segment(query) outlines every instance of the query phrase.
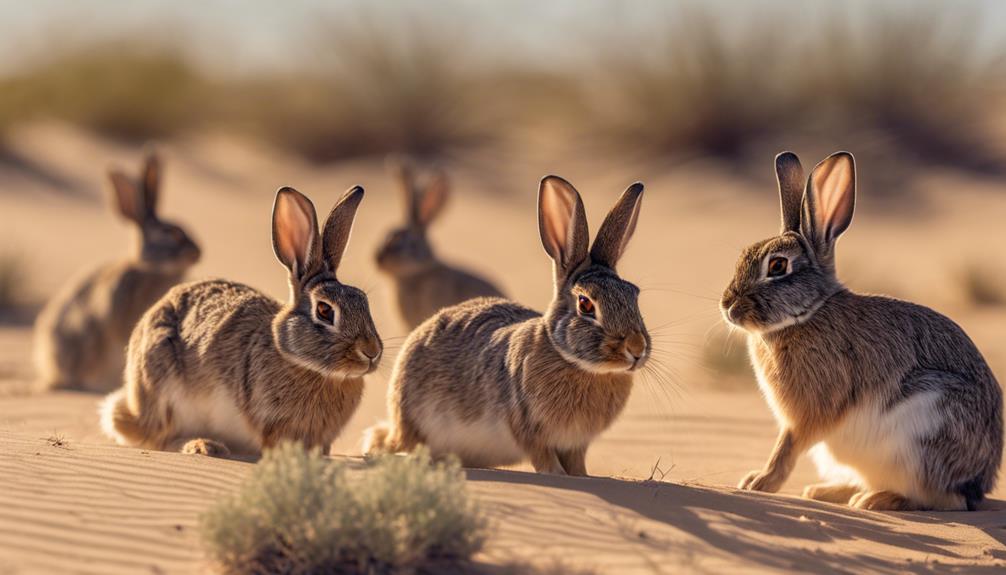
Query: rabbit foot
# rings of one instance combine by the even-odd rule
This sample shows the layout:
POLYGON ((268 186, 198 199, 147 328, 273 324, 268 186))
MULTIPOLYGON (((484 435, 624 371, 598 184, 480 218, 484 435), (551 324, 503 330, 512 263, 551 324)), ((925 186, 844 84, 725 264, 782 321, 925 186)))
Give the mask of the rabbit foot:
POLYGON ((222 443, 208 439, 194 439, 185 443, 180 451, 185 454, 194 454, 218 457, 225 457, 230 455, 229 449, 222 443))
POLYGON ((751 472, 744 477, 738 485, 738 489, 773 493, 779 490, 784 480, 779 478, 775 473, 768 471, 759 470, 751 472))
POLYGON ((880 511, 907 511, 916 510, 917 506, 904 496, 900 494, 890 491, 865 491, 852 496, 849 502, 850 507, 869 510, 880 511))
POLYGON ((832 503, 845 503, 849 502, 851 498, 861 492, 861 488, 853 485, 821 483, 806 486, 802 493, 803 498, 832 503))

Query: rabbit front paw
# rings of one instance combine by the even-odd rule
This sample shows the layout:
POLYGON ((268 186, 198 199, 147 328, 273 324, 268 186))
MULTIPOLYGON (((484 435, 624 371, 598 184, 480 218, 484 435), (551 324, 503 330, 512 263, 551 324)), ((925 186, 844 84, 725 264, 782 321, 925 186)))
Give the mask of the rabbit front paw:
POLYGON ((757 470, 749 473, 744 477, 738 485, 738 489, 773 493, 779 490, 782 485, 783 481, 778 475, 770 471, 762 470, 757 470))

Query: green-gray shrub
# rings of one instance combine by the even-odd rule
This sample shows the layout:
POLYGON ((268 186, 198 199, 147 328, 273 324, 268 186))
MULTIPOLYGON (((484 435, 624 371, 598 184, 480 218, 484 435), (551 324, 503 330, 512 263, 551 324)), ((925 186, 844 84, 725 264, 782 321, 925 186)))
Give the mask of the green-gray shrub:
POLYGON ((481 548, 486 538, 487 519, 466 490, 463 472, 456 462, 433 462, 425 450, 406 457, 384 456, 374 459, 363 469, 353 470, 347 462, 324 458, 316 451, 306 451, 296 444, 285 444, 267 452, 238 492, 226 497, 204 514, 200 525, 210 559, 225 573, 381 573, 410 572, 442 562, 458 562, 468 559, 481 548))

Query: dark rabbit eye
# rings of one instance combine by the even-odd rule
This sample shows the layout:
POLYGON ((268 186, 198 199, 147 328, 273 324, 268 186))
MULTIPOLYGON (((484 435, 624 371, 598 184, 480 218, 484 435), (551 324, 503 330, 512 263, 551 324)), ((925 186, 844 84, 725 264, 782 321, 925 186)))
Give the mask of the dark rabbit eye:
POLYGON ((767 275, 768 278, 780 277, 786 275, 788 268, 788 258, 776 256, 770 259, 768 264, 767 275))
POLYGON ((593 317, 595 309, 592 301, 588 298, 582 295, 578 295, 578 300, 577 307, 580 314, 586 316, 593 317))
POLYGON ((317 318, 331 325, 334 325, 335 315, 334 310, 330 304, 319 300, 316 305, 316 314, 317 318))

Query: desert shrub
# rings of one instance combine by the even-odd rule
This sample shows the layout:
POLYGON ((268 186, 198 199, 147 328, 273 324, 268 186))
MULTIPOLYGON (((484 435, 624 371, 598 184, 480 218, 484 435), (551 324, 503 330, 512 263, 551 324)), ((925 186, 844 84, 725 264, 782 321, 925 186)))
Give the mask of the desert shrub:
POLYGON ((455 562, 467 559, 481 548, 486 536, 487 522, 474 500, 466 492, 463 473, 456 463, 433 463, 426 451, 405 457, 385 456, 372 460, 364 470, 354 471, 344 462, 326 459, 316 451, 307 452, 295 444, 286 444, 267 452, 240 490, 220 501, 201 518, 201 529, 210 558, 226 573, 388 573, 413 571, 440 562, 455 562))
POLYGON ((802 52, 800 87, 816 118, 830 134, 853 142, 868 139, 878 140, 911 160, 978 170, 996 169, 998 161, 988 120, 1001 103, 1006 73, 1002 67, 1003 45, 986 46, 981 40, 981 14, 975 6, 949 8, 944 5, 923 4, 906 11, 881 6, 871 9, 869 18, 853 19, 836 11, 815 31, 810 50, 802 52))
MULTIPOLYGON (((645 44, 624 44, 621 49, 611 50, 609 43, 603 43, 606 54, 598 60, 604 65, 601 82, 591 81, 591 85, 605 87, 599 91, 594 118, 599 135, 622 149, 646 156, 661 158, 700 155, 731 159, 742 155, 750 144, 784 129, 793 117, 792 93, 784 89, 787 71, 782 53, 784 36, 775 33, 769 22, 757 21, 738 30, 727 30, 722 18, 708 9, 691 8, 659 15, 662 22, 653 33, 627 35, 645 38, 645 44)), ((619 30, 619 36, 627 36, 624 30, 619 30)))
POLYGON ((1005 46, 983 43, 979 6, 964 7, 923 4, 910 9, 879 6, 858 17, 845 7, 831 9, 813 18, 789 7, 764 9, 739 21, 709 7, 676 9, 654 17, 649 30, 617 30, 620 42, 600 42, 596 60, 603 63, 599 78, 589 77, 585 83, 596 95, 594 113, 588 118, 599 138, 635 155, 663 160, 699 156, 719 158, 740 166, 737 160, 811 142, 828 141, 822 153, 841 148, 917 163, 938 164, 971 170, 994 171, 1004 168, 989 122, 1003 102, 1006 70, 1002 65, 1005 46), (624 42, 625 37, 645 40, 637 44, 624 42))
POLYGON ((987 267, 980 264, 971 264, 964 268, 959 275, 960 286, 966 302, 971 305, 981 307, 1006 305, 1006 290, 999 276, 987 267))
POLYGON ((25 303, 27 274, 26 265, 22 258, 12 253, 0 253, 0 311, 12 309, 25 303))
POLYGON ((446 157, 457 151, 487 145, 494 137, 489 105, 478 97, 475 70, 460 48, 464 43, 456 29, 447 34, 442 22, 432 22, 427 18, 366 12, 359 19, 331 20, 320 24, 313 51, 314 65, 301 76, 263 88, 260 97, 270 100, 259 123, 261 134, 274 144, 319 163, 361 156, 402 153, 429 158, 446 157))
POLYGON ((168 50, 149 47, 138 40, 124 43, 98 44, 82 48, 71 53, 49 55, 45 61, 0 82, 0 127, 37 118, 52 118, 63 120, 112 138, 133 142, 174 135, 197 126, 205 120, 207 105, 211 100, 211 86, 187 60, 168 50))
POLYGON ((701 357, 701 365, 709 372, 711 388, 724 390, 749 389, 752 379, 752 370, 745 339, 741 334, 722 332, 710 336, 703 347, 701 357))

